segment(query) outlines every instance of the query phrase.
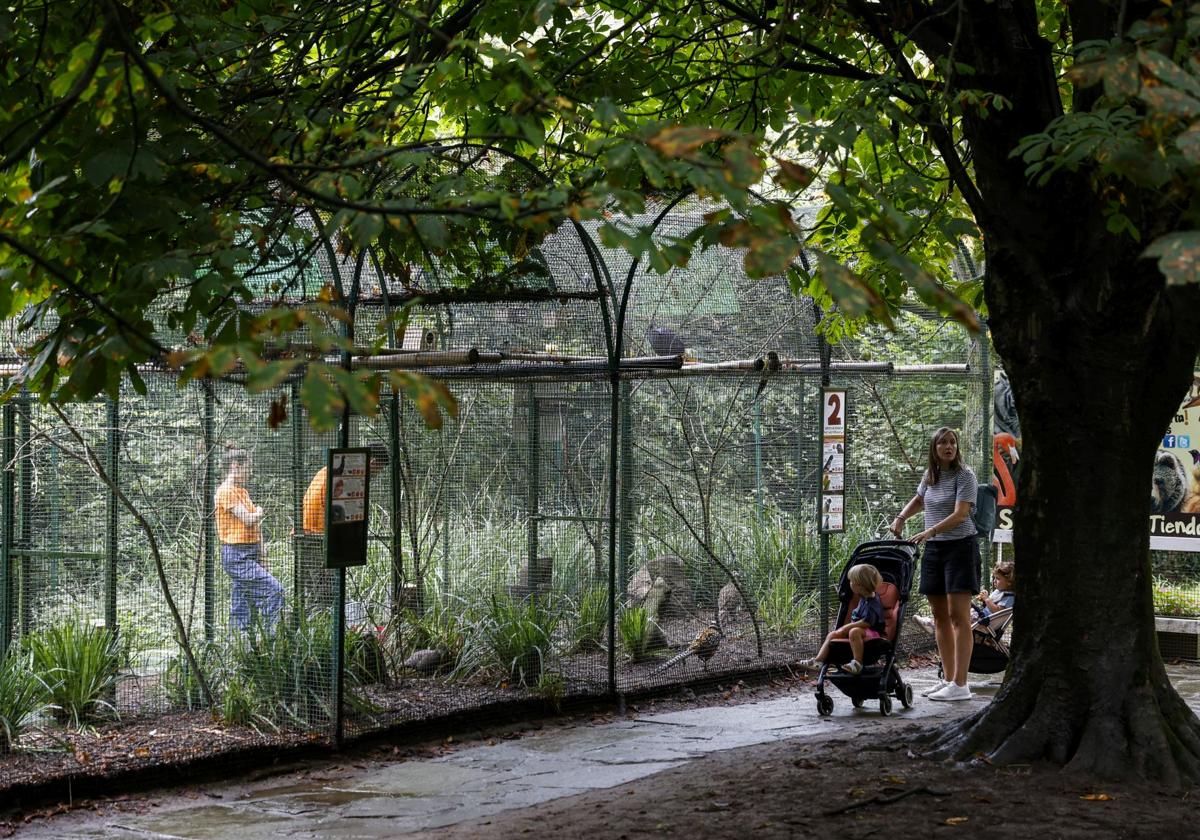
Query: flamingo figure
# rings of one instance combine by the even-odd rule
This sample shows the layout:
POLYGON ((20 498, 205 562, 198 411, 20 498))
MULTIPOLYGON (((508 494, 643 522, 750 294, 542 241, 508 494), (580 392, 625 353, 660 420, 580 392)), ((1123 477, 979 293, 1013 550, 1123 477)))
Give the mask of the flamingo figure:
POLYGON ((1012 434, 1002 432, 994 435, 993 460, 994 479, 992 483, 998 487, 998 495, 997 504, 1003 506, 1012 506, 1016 504, 1016 486, 1004 456, 1005 454, 1014 465, 1019 459, 1016 439, 1012 434))

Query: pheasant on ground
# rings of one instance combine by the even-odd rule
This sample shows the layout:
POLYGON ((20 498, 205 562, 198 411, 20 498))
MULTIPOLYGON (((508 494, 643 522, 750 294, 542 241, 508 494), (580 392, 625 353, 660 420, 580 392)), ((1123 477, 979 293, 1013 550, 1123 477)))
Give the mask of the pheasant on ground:
POLYGON ((717 652, 724 636, 718 625, 714 622, 702 629, 687 647, 655 669, 649 676, 655 675, 693 655, 700 659, 703 667, 707 671, 707 663, 717 652))

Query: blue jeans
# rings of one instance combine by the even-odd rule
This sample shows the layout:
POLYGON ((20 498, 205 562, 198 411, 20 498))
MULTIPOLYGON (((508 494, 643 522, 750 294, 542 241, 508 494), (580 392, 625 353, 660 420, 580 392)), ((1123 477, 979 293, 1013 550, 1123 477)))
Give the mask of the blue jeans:
POLYGON ((277 620, 284 604, 283 588, 276 578, 259 564, 260 549, 258 544, 222 544, 221 549, 221 563, 232 582, 231 606, 230 617, 233 625, 243 631, 249 629, 254 615, 261 615, 268 625, 273 625, 277 620))

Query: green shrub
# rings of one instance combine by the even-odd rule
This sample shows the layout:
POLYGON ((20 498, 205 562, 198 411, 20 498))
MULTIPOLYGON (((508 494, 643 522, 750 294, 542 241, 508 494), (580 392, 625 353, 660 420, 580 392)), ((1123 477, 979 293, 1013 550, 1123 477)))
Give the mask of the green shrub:
POLYGON ((555 673, 543 672, 538 679, 535 690, 556 714, 561 712, 561 704, 565 691, 565 680, 561 674, 555 673))
POLYGON ((442 668, 451 672, 456 668, 471 633, 470 621, 474 611, 458 601, 451 603, 437 602, 428 608, 422 617, 409 613, 401 626, 400 635, 404 637, 402 648, 409 653, 421 649, 440 650, 444 656, 442 668))
POLYGON ((76 619, 29 636, 25 643, 30 653, 32 670, 47 684, 50 705, 56 715, 78 727, 107 713, 116 714, 116 709, 108 699, 114 696, 119 669, 123 658, 123 650, 115 635, 106 628, 86 625, 82 620, 76 619))
POLYGON ((617 633, 621 646, 630 659, 636 662, 645 659, 656 645, 656 641, 661 639, 661 632, 650 618, 644 606, 625 607, 618 616, 617 633))
POLYGON ((366 685, 388 682, 388 670, 382 643, 378 634, 369 628, 348 628, 346 633, 345 648, 345 659, 347 672, 352 675, 356 683, 366 685))
POLYGON ((47 686, 31 669, 28 655, 11 655, 0 662, 0 756, 9 753, 16 745, 23 729, 31 719, 46 707, 47 686))
POLYGON ((597 649, 603 647, 607 636, 609 603, 607 587, 596 586, 585 591, 579 601, 570 634, 572 649, 580 651, 597 649))
MULTIPOLYGON (((290 727, 307 730, 323 726, 333 719, 333 624, 329 615, 319 614, 312 616, 300 616, 295 623, 279 622, 274 625, 257 624, 234 638, 229 647, 230 677, 224 688, 221 706, 223 718, 230 723, 249 723, 275 729, 290 727)), ((346 685, 355 684, 353 671, 346 669, 346 685)))
POLYGON ((1156 614, 1167 616, 1189 616, 1200 615, 1200 585, 1195 584, 1189 585, 1173 582, 1165 578, 1155 577, 1153 583, 1153 590, 1154 610, 1156 614))
POLYGON ((535 686, 540 678, 546 661, 551 651, 552 639, 561 618, 548 599, 531 597, 523 600, 516 600, 507 596, 492 596, 488 612, 479 620, 478 629, 482 645, 490 665, 500 669, 512 683, 527 686, 535 686))
POLYGON ((757 596, 759 616, 763 628, 767 633, 789 638, 796 636, 804 625, 818 595, 814 592, 802 596, 792 575, 784 570, 757 596))
MULTIPOLYGON (((182 652, 168 660, 162 679, 167 698, 174 706, 191 710, 205 708, 206 705, 200 680, 182 652)), ((217 695, 227 681, 221 646, 213 641, 202 641, 193 645, 193 652, 211 691, 217 695)))

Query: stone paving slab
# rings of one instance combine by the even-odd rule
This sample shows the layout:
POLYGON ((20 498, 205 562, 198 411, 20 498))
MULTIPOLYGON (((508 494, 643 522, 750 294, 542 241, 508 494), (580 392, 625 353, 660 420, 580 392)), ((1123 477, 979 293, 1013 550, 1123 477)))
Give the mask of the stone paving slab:
MULTIPOLYGON (((337 780, 302 779, 205 787, 205 794, 214 800, 201 805, 180 795, 166 796, 153 814, 90 818, 73 815, 23 830, 19 836, 34 838, 155 838, 184 840, 286 838, 386 838, 481 819, 503 811, 624 784, 683 764, 707 753, 782 740, 839 737, 854 731, 878 732, 915 721, 966 715, 991 699, 999 684, 981 680, 971 682, 977 699, 963 703, 938 703, 918 699, 913 709, 904 710, 896 703, 894 716, 882 719, 875 703, 856 709, 834 688, 835 710, 830 718, 818 718, 811 690, 742 705, 702 707, 532 735, 520 740, 470 747, 438 758, 340 768, 337 780)), ((1194 710, 1200 711, 1200 669, 1175 667, 1171 677, 1194 710)), ((917 694, 937 678, 931 669, 902 672, 917 694)))

